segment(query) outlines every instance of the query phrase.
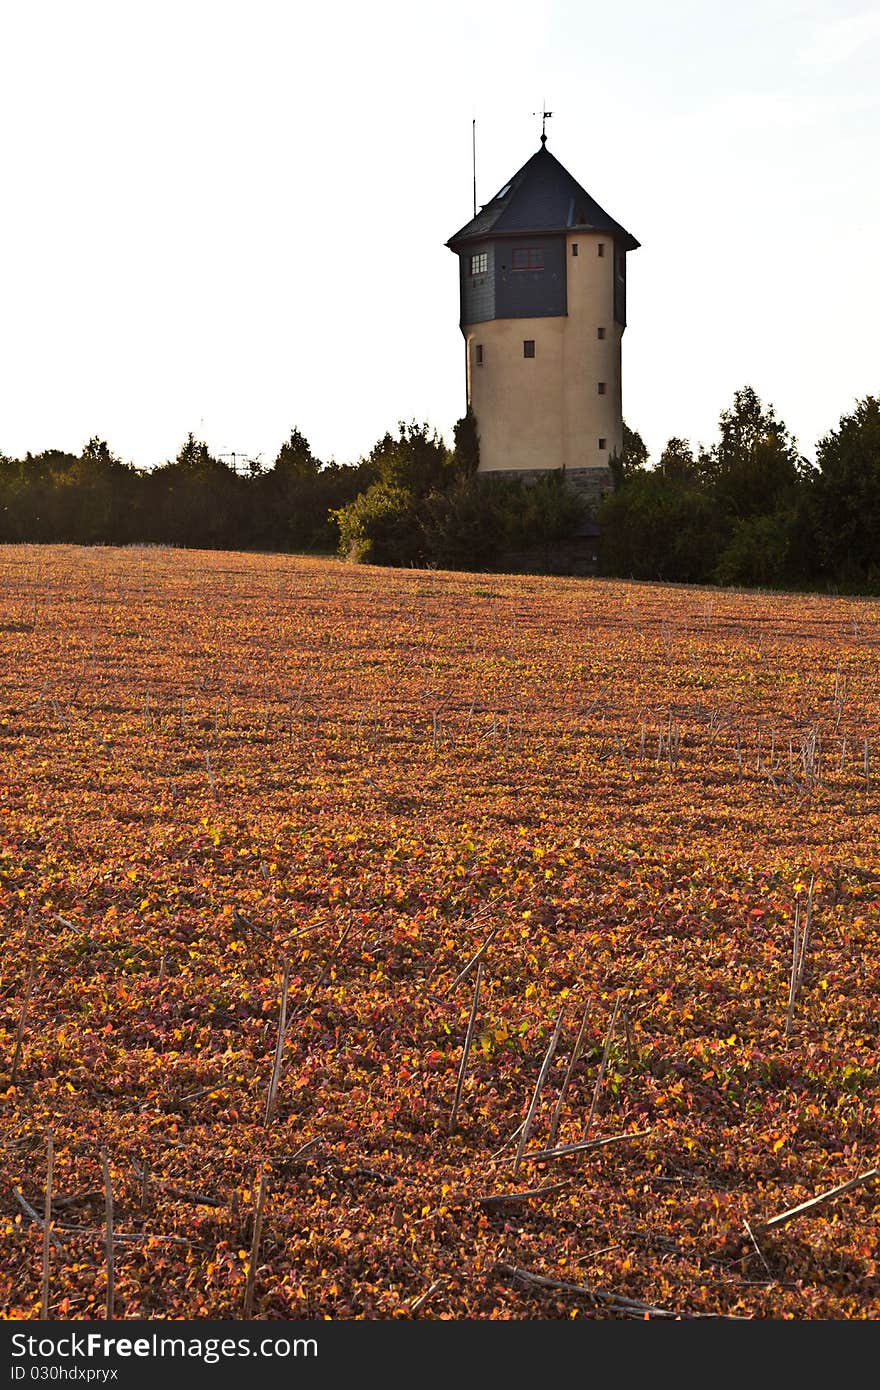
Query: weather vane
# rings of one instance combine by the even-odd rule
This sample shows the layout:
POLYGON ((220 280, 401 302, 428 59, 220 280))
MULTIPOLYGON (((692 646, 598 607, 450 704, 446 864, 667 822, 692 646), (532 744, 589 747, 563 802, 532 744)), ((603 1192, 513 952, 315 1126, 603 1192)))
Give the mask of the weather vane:
MULTIPOLYGON (((542 146, 546 146, 547 139, 546 130, 546 120, 553 116, 553 111, 543 110, 540 112, 533 112, 532 114, 536 116, 540 115, 542 119, 542 129, 541 140, 542 146)), ((544 104, 542 103, 542 108, 544 104)))

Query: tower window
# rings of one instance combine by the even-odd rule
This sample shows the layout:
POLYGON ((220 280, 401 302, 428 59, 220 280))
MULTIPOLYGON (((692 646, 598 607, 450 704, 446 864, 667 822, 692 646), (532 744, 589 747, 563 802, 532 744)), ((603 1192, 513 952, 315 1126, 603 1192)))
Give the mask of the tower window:
POLYGON ((484 348, 482 344, 475 344, 475 359, 477 365, 483 365, 484 359, 484 348))
POLYGON ((598 446, 600 450, 605 450, 607 447, 607 439, 601 436, 598 441, 598 446))
POLYGON ((543 270, 545 263, 543 250, 535 248, 514 248, 512 252, 511 269, 515 271, 543 270))
POLYGON ((597 329, 597 338, 600 340, 604 340, 606 336, 606 331, 604 326, 599 326, 597 329))
POLYGON ((604 257, 605 251, 605 247, 604 243, 599 243, 597 248, 599 257, 604 257))
POLYGON ((579 252, 578 243, 572 243, 571 252, 572 256, 577 257, 579 252))
POLYGON ((523 340, 523 354, 524 358, 535 358, 535 340, 523 340))
POLYGON ((624 277, 625 275, 625 254, 619 254, 617 258, 617 271, 619 276, 624 277))
POLYGON ((598 395, 605 395, 607 388, 605 382, 598 382, 598 395))
POLYGON ((487 273, 488 267, 488 253, 485 252, 476 254, 470 256, 470 275, 476 275, 487 273))

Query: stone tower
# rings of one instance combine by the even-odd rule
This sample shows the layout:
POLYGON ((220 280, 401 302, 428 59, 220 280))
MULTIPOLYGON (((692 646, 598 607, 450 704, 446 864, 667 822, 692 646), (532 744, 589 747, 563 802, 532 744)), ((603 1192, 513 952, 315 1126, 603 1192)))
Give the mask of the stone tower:
POLYGON ((621 348, 626 319, 626 256, 640 243, 602 209, 547 149, 544 135, 539 149, 482 209, 446 243, 460 260, 460 322, 466 345, 467 401, 475 416, 480 439, 480 472, 524 476, 565 467, 568 480, 595 501, 610 487, 609 457, 622 446, 621 348))

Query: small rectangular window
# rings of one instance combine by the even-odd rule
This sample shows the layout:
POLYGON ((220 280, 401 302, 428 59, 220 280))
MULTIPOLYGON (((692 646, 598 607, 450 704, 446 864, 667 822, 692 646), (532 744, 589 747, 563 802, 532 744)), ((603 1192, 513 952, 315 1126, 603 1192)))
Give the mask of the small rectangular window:
POLYGON ((606 395, 606 382, 598 382, 598 395, 606 395))
POLYGON ((577 257, 579 252, 578 243, 573 243, 571 250, 572 256, 577 257))
POLYGON ((605 251, 605 247, 604 243, 598 243, 598 257, 604 257, 605 251))
POLYGON ((523 340, 523 354, 524 358, 535 358, 535 340, 523 340))
POLYGON ((544 270, 544 250, 534 248, 514 248, 512 252, 511 267, 513 271, 544 270))
POLYGON ((470 275, 476 275, 487 273, 488 265, 488 253, 484 252, 471 255, 470 260, 470 275))
POLYGON ((617 258, 617 272, 620 277, 625 277, 625 254, 620 254, 617 258))
POLYGON ((604 340, 606 336, 606 332, 605 327, 601 326, 597 330, 597 338, 600 340, 604 340))
POLYGON ((605 450, 607 446, 607 439, 601 436, 598 441, 598 446, 600 450, 605 450))
POLYGON ((477 344, 475 348, 476 358, 476 365, 483 365, 484 359, 484 349, 482 344, 477 344))

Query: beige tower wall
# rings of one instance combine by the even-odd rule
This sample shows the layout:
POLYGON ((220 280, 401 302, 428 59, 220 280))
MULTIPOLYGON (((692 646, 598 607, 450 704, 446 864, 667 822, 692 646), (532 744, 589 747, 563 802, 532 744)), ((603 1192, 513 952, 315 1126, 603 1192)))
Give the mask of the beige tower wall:
POLYGON ((566 253, 568 314, 556 317, 500 319, 464 327, 467 359, 467 395, 480 433, 480 472, 551 470, 607 469, 611 453, 622 446, 621 346, 623 329, 614 319, 614 242, 607 237, 573 232, 567 239, 566 253), (535 358, 524 358, 523 341, 535 340, 535 358), (483 345, 483 364, 477 364, 477 345, 483 345), (599 382, 605 383, 605 394, 599 395, 599 382), (598 337, 598 328, 606 330, 604 340, 598 337), (578 245, 578 255, 572 255, 572 244, 578 245), (597 254, 601 242, 605 255, 597 254))

